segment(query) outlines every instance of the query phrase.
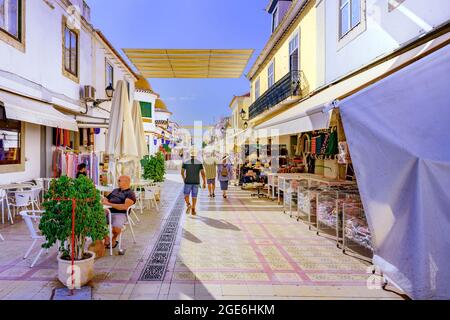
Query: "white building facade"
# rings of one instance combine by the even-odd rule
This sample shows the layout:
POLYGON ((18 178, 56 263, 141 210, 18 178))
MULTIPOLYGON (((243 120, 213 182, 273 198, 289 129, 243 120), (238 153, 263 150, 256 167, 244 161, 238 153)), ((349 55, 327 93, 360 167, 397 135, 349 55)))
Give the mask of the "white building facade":
POLYGON ((90 22, 90 9, 84 0, 71 1, 65 0, 6 0, 1 2, 4 6, 0 13, 0 138, 5 137, 0 147, 0 183, 29 180, 51 175, 52 167, 52 148, 55 137, 54 128, 67 129, 71 134, 71 149, 79 148, 79 136, 83 129, 97 128, 92 147, 97 151, 105 151, 105 136, 109 114, 110 102, 103 103, 92 111, 92 101, 86 105, 84 98, 99 99, 106 99, 105 87, 114 86, 118 80, 125 80, 128 85, 130 97, 134 97, 134 85, 137 77, 100 31, 94 29, 90 22), (85 86, 90 86, 90 94, 85 94, 85 86))
POLYGON ((330 83, 380 58, 438 28, 449 22, 450 6, 448 0, 433 0, 429 1, 415 0, 343 0, 335 1, 323 0, 316 3, 318 22, 318 44, 323 48, 318 48, 318 52, 323 52, 325 56, 325 82, 330 83))

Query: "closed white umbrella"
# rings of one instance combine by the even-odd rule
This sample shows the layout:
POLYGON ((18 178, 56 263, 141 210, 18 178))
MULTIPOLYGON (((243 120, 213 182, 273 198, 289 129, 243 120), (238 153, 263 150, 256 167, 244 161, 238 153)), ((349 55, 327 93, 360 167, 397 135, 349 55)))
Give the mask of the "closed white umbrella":
POLYGON ((118 174, 123 174, 123 170, 117 168, 117 164, 123 164, 129 162, 134 162, 138 157, 138 148, 136 144, 136 140, 131 112, 131 108, 128 96, 127 88, 122 80, 119 80, 114 94, 111 107, 110 123, 107 138, 106 152, 109 156, 112 163, 109 169, 114 170, 114 177, 118 174))
POLYGON ((141 109, 140 105, 138 101, 134 101, 132 109, 132 116, 134 123, 134 130, 138 152, 138 158, 141 159, 145 156, 148 155, 148 147, 146 142, 145 135, 144 127, 141 113, 141 109))
POLYGON ((138 152, 138 157, 135 163, 135 169, 137 181, 140 181, 141 164, 140 161, 145 156, 149 154, 147 145, 146 140, 144 126, 142 118, 140 103, 138 101, 134 101, 132 108, 132 116, 134 123, 134 130, 138 152))

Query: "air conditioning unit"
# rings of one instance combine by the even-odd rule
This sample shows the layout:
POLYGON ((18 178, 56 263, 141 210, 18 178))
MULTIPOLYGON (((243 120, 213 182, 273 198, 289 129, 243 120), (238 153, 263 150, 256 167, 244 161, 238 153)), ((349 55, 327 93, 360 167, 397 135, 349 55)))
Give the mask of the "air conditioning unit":
POLYGON ((94 87, 92 86, 86 85, 88 86, 84 86, 82 92, 81 99, 85 101, 95 101, 95 95, 96 91, 94 87))

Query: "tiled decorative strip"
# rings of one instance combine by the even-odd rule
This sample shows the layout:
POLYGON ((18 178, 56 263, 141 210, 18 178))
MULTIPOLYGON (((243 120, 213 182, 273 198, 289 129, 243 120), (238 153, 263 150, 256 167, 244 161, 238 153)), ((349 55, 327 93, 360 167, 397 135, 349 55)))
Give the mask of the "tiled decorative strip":
POLYGON ((140 276, 139 281, 162 281, 165 275, 177 233, 184 206, 183 198, 183 194, 180 193, 170 213, 159 237, 140 276))

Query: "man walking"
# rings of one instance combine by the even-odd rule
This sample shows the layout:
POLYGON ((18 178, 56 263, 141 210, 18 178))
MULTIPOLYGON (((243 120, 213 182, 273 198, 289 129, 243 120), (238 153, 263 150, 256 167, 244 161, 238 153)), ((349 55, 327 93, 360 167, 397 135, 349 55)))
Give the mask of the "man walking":
POLYGON ((209 194, 210 199, 211 198, 215 197, 215 187, 217 168, 217 162, 215 158, 212 154, 208 153, 206 156, 203 164, 206 175, 207 182, 209 194))
POLYGON ((196 205, 200 182, 200 175, 202 176, 203 184, 203 188, 206 188, 206 178, 204 169, 202 163, 195 158, 195 153, 193 150, 191 153, 191 159, 183 163, 181 173, 185 185, 184 188, 184 192, 185 200, 187 207, 186 213, 189 214, 190 210, 192 215, 196 215, 196 205), (192 206, 190 200, 190 196, 192 196, 192 206))

